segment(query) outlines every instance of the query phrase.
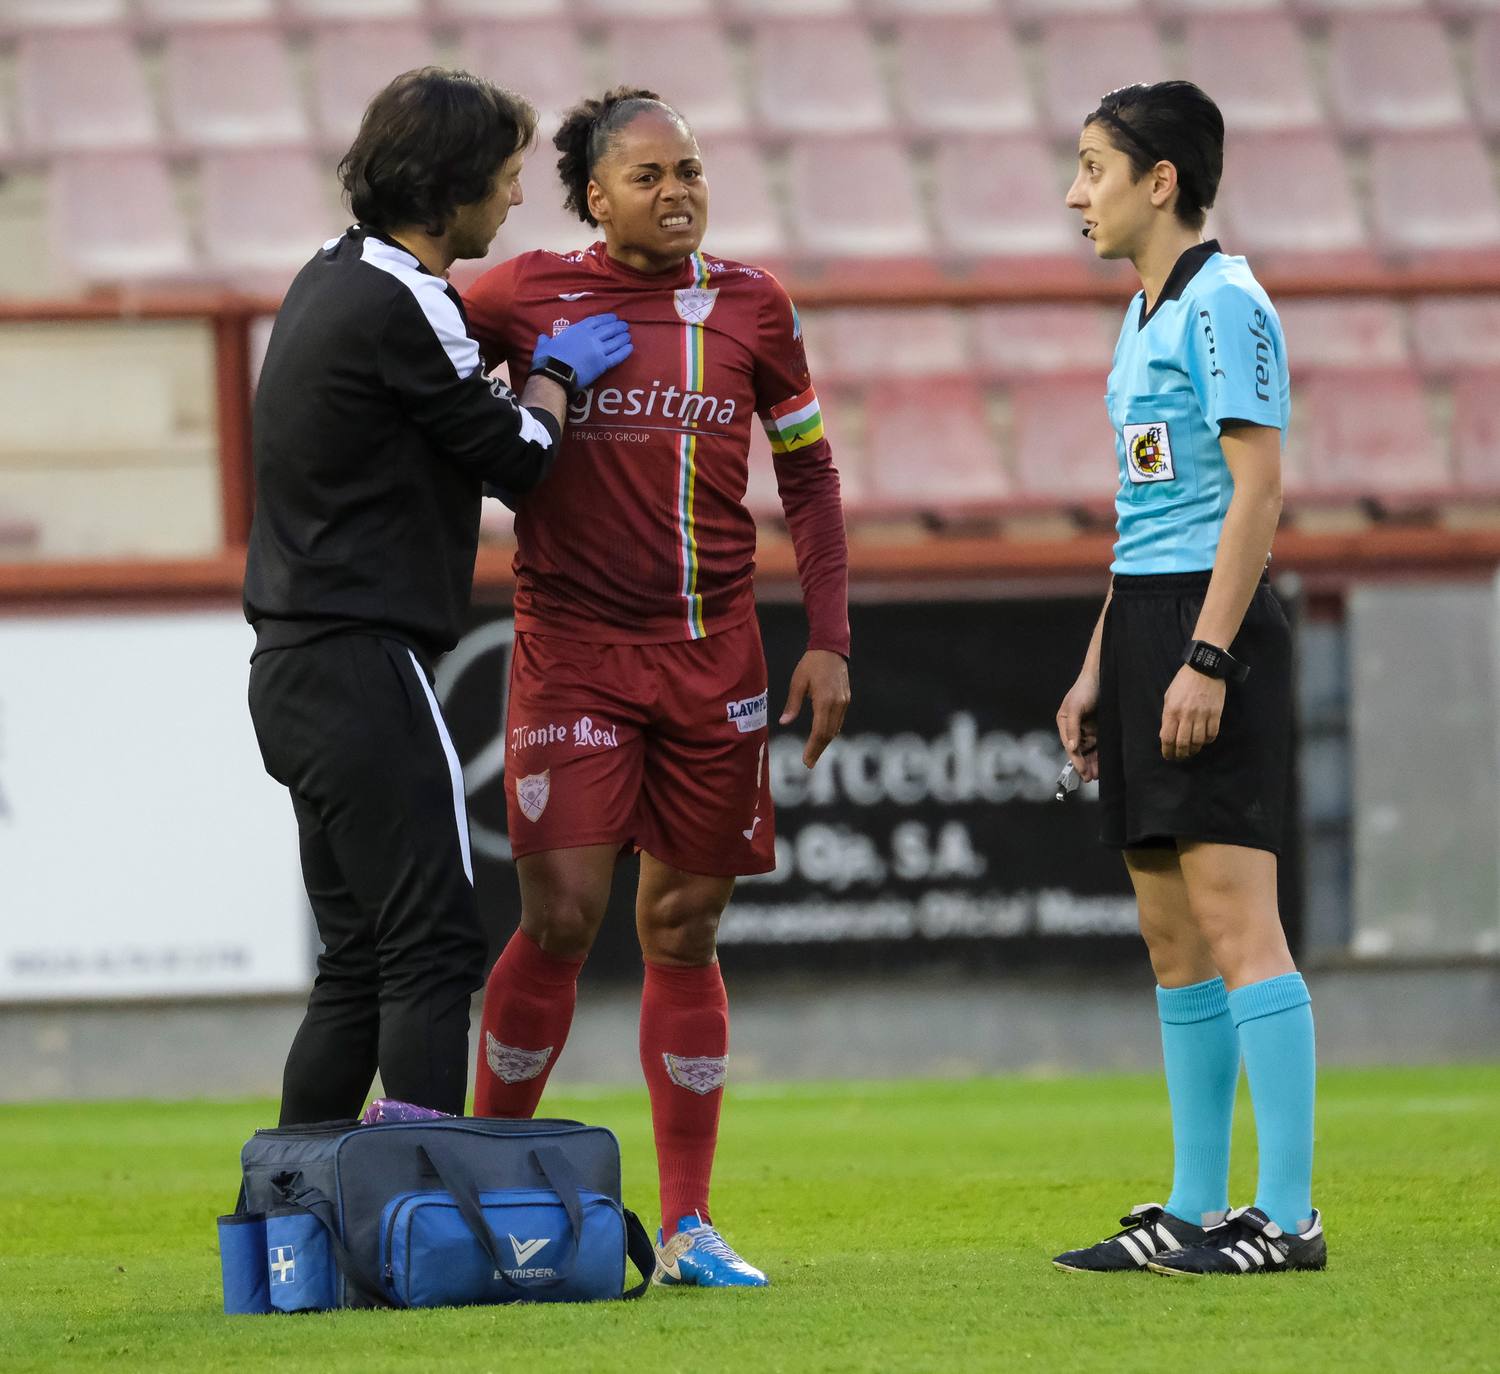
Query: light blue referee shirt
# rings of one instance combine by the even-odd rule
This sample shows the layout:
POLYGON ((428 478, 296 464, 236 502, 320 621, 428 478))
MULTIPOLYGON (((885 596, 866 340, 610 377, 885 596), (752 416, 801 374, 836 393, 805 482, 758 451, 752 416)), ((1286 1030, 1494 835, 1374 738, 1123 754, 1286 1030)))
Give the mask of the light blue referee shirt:
POLYGON ((1218 442, 1224 422, 1237 420, 1280 429, 1284 448, 1290 412, 1289 378, 1283 334, 1275 309, 1243 258, 1224 255, 1214 240, 1186 250, 1175 265, 1154 308, 1146 314, 1143 291, 1130 304, 1116 346, 1106 399, 1115 434, 1119 477, 1114 573, 1147 574, 1211 570, 1234 484, 1218 442))

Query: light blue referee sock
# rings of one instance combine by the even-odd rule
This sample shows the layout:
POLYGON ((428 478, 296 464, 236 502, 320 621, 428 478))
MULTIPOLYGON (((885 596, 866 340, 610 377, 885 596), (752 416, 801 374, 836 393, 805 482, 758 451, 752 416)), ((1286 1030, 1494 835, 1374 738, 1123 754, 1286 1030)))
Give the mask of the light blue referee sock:
POLYGON ((1300 973, 1291 972, 1239 988, 1227 995, 1230 1012, 1237 1027, 1252 1097, 1258 1138, 1259 1172, 1255 1205, 1285 1231, 1296 1234, 1312 1217, 1311 1182, 1314 1137, 1315 1039, 1309 994, 1300 973))
POLYGON ((1211 1225, 1221 1221, 1228 1207, 1227 1189, 1232 1121, 1241 1050, 1222 977, 1179 988, 1156 988, 1173 1128, 1174 1160, 1173 1188, 1165 1210, 1194 1224, 1211 1225))

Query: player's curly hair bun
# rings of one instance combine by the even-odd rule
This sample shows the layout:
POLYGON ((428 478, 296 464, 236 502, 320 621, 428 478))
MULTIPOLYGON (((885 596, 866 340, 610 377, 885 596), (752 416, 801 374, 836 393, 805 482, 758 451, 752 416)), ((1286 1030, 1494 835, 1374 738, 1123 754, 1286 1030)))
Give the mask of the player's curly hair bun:
POLYGON ((654 92, 644 89, 621 86, 606 92, 602 98, 584 100, 568 112, 552 142, 561 155, 556 166, 565 191, 564 207, 592 226, 598 226, 588 207, 587 188, 595 166, 610 146, 612 136, 632 121, 637 115, 650 109, 660 110, 687 127, 681 115, 654 92))

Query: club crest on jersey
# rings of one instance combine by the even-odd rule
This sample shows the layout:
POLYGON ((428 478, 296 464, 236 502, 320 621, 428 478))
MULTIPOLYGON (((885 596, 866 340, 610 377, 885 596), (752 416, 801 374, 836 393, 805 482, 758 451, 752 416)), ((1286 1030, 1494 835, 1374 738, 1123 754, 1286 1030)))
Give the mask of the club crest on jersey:
POLYGON ((679 317, 687 324, 694 325, 703 323, 711 313, 715 305, 718 289, 694 288, 677 289, 674 293, 674 304, 679 317))
POLYGON ((539 1076, 549 1061, 555 1047, 549 1046, 539 1050, 528 1050, 503 1044, 491 1032, 485 1031, 485 1053, 488 1067, 503 1082, 513 1084, 532 1080, 539 1076))
POLYGON ((1141 424, 1126 424, 1123 432, 1130 482, 1139 484, 1174 480, 1175 474, 1168 427, 1165 422, 1150 422, 1141 424))
POLYGON ((569 327, 571 322, 566 319, 558 319, 553 321, 552 326, 552 336, 556 337, 569 327))
POLYGON ((535 823, 546 809, 550 795, 550 769, 518 779, 516 786, 517 802, 525 818, 535 823))
POLYGON ((727 1056, 705 1057, 682 1057, 667 1052, 662 1055, 671 1082, 696 1094, 705 1096, 723 1086, 727 1077, 727 1056))

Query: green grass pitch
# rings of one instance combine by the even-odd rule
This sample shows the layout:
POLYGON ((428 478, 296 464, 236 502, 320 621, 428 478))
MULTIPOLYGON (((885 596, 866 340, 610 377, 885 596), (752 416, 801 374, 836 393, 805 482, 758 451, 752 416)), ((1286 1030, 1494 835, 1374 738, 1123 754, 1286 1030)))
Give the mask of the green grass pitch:
MULTIPOLYGON (((1105 1235, 1120 1210, 1166 1193, 1170 1134, 1162 1085, 1151 1077, 738 1087, 726 1102, 715 1193, 717 1219, 730 1241, 774 1278, 768 1291, 655 1290, 643 1303, 226 1318, 220 1313, 214 1216, 230 1206, 241 1139, 273 1116, 271 1103, 44 1105, 0 1108, 0 1367, 13 1374, 34 1370, 328 1371, 444 1368, 534 1374, 581 1370, 811 1371, 1144 1370, 1202 1367, 1246 1371, 1500 1371, 1500 1067, 1325 1072, 1320 1083, 1317 1200, 1325 1211, 1332 1260, 1326 1274, 1196 1282, 1135 1275, 1100 1278, 1059 1274, 1047 1262, 1055 1251, 1105 1235)), ((651 1218, 655 1180, 644 1091, 552 1097, 543 1110, 613 1126, 623 1142, 627 1203, 651 1218)), ((1247 1101, 1237 1115, 1234 1200, 1248 1201, 1255 1162, 1247 1101)))

